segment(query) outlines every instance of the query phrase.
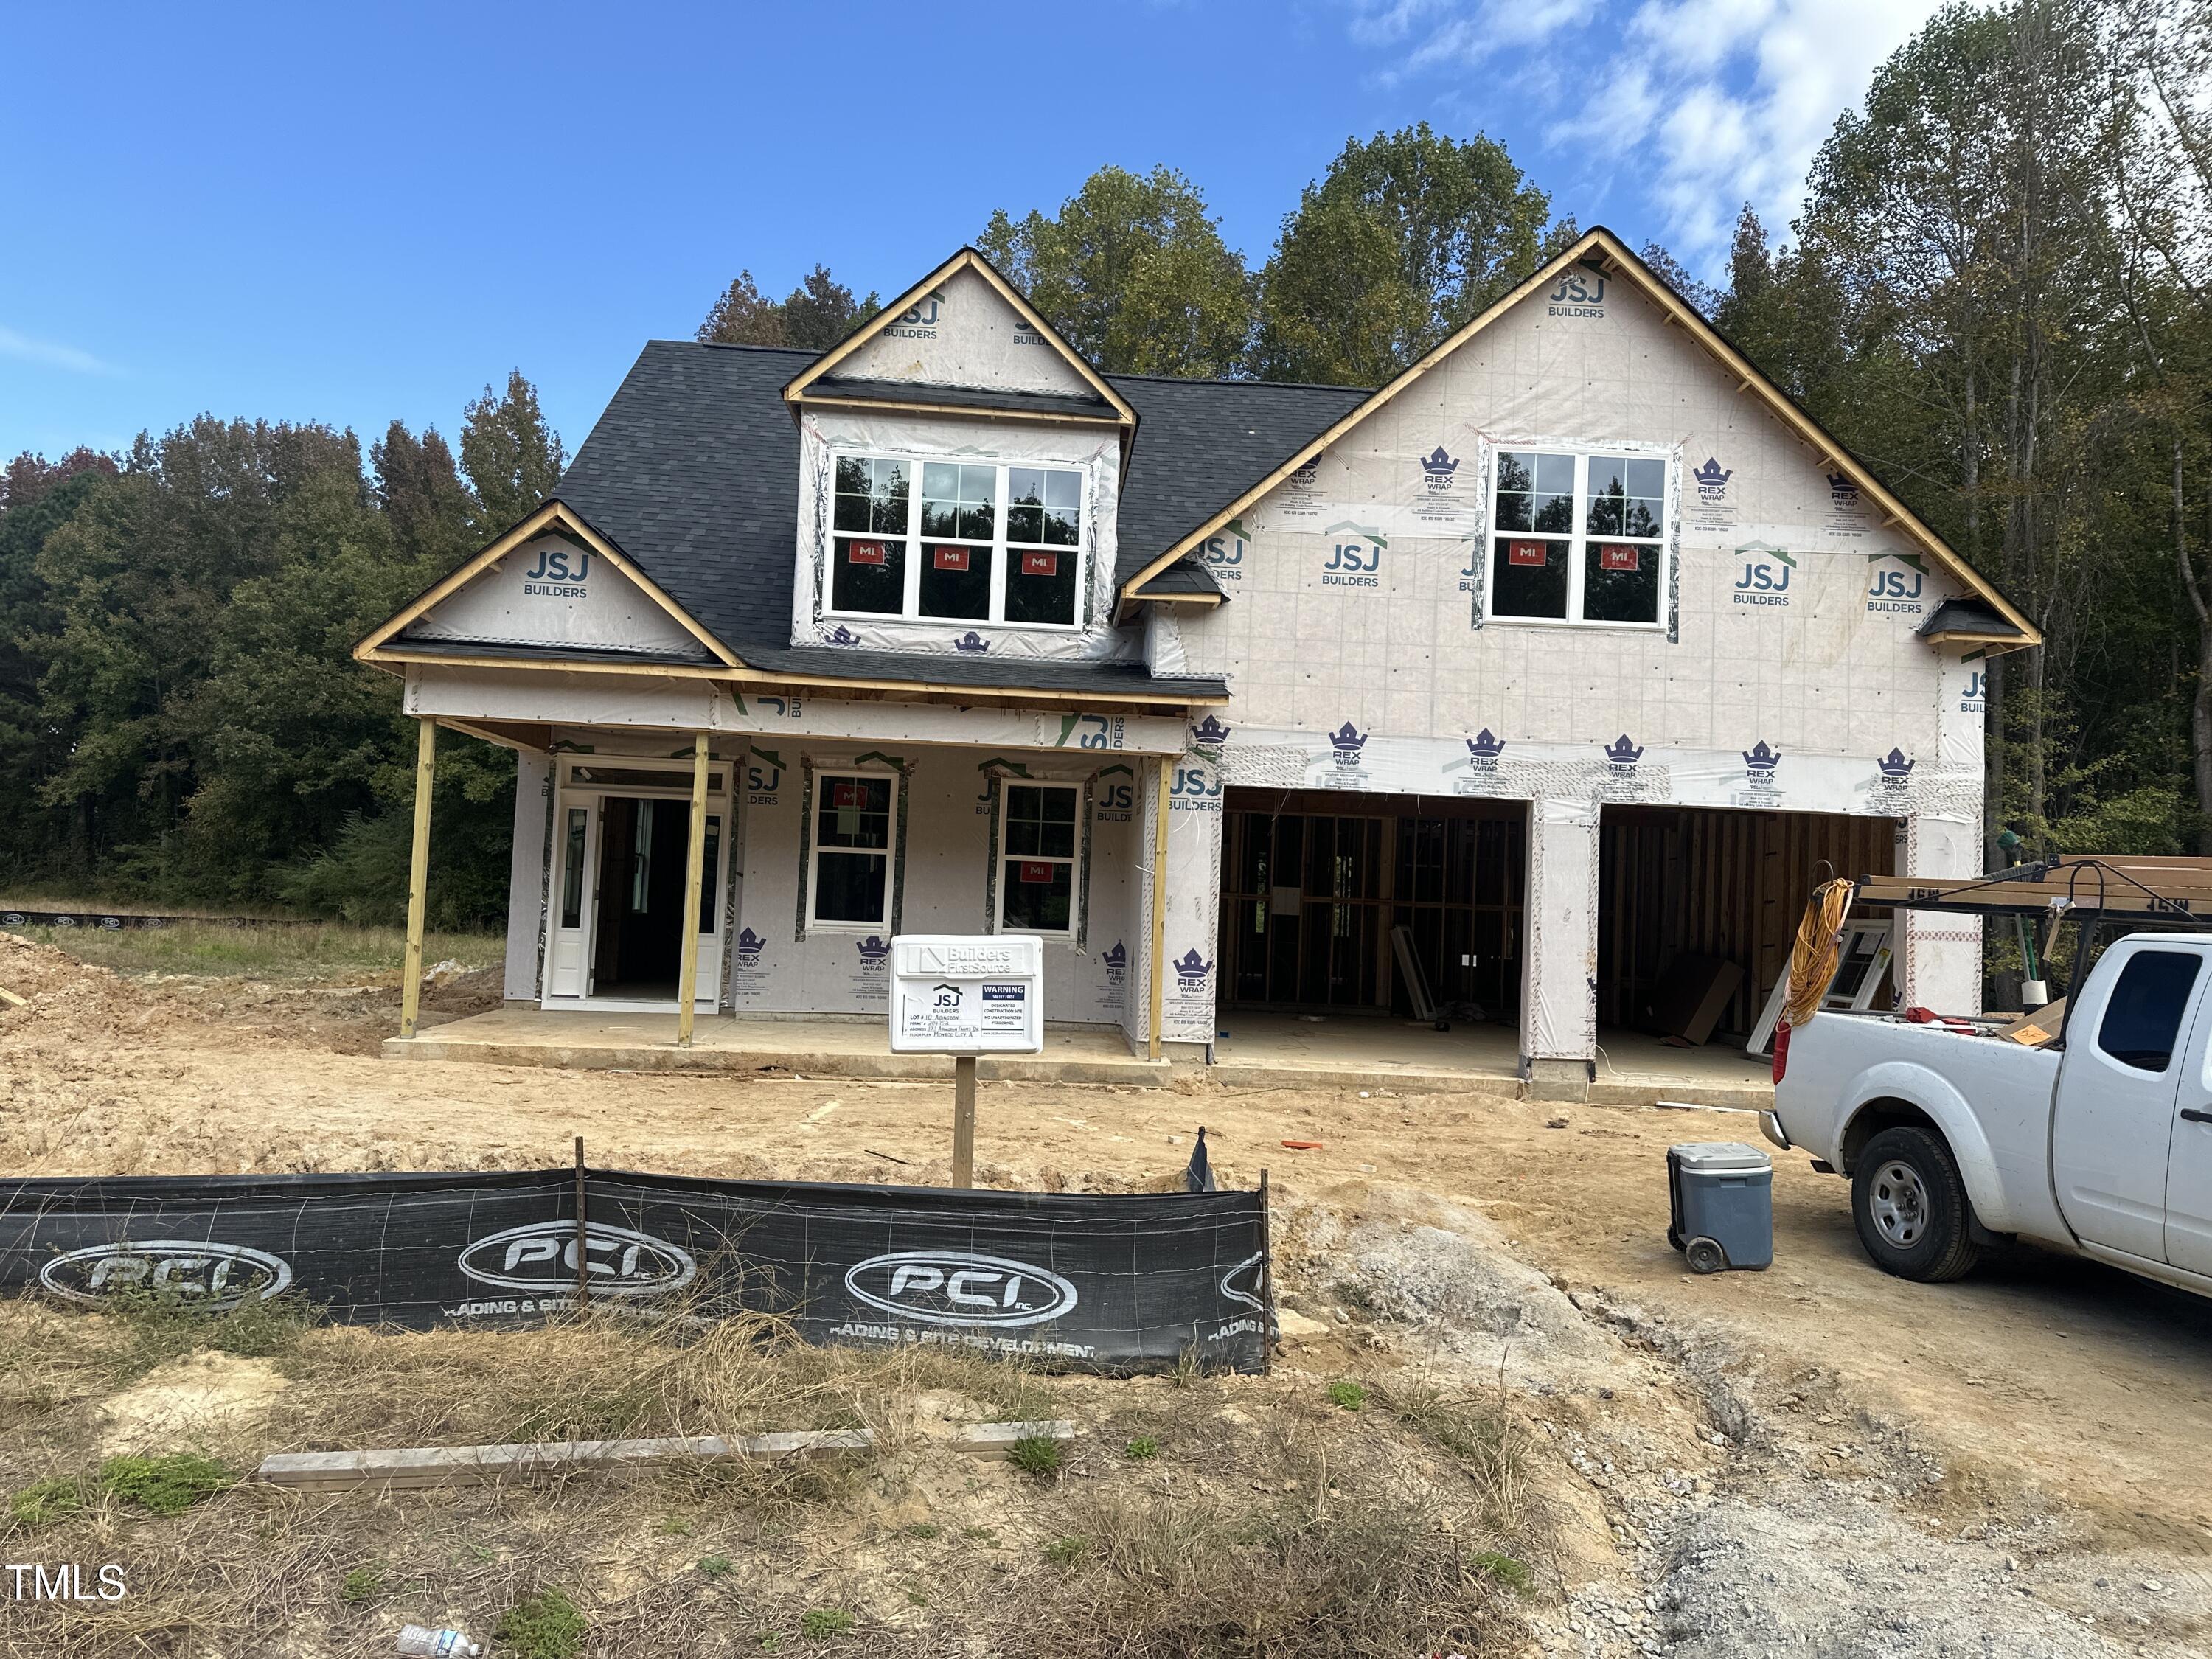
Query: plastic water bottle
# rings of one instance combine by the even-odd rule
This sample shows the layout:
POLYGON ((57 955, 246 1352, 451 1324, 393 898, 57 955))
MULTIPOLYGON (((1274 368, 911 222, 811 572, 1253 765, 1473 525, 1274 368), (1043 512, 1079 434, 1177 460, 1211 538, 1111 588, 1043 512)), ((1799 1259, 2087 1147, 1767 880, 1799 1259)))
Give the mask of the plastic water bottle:
POLYGON ((452 1628, 433 1629, 410 1624, 403 1627, 398 1637, 397 1653, 407 1659, 473 1659, 482 1652, 481 1646, 468 1640, 463 1632, 452 1628))

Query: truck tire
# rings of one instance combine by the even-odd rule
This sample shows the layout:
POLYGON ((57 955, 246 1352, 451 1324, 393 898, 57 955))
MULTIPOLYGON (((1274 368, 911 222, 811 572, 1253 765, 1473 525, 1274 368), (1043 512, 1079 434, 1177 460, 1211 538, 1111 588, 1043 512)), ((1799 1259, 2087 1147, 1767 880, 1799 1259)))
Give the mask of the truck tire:
POLYGON ((1953 1155, 1939 1133, 1919 1127, 1895 1127, 1875 1134, 1858 1155, 1853 1176, 1853 1216, 1861 1242, 1875 1264, 1889 1273, 1919 1282, 1942 1282, 1958 1279, 1972 1270, 1981 1254, 1970 1231, 1971 1206, 1953 1155))

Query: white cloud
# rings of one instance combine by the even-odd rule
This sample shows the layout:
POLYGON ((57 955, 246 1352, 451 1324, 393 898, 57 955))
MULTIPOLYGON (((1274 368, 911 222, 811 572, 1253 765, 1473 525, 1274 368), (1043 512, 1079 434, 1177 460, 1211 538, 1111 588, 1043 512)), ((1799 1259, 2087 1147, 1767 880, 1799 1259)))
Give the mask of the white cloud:
POLYGON ((1562 167, 1583 168, 1583 184, 1638 185, 1652 204, 1647 225, 1692 263, 1710 265, 1723 252, 1739 207, 1748 199, 1774 232, 1798 213, 1810 162, 1839 114, 1861 99, 1874 70, 1936 11, 1940 0, 1644 0, 1636 6, 1580 0, 1352 0, 1351 34, 1358 45, 1390 47, 1396 64, 1381 74, 1385 85, 1483 65, 1494 98, 1500 69, 1513 76, 1511 92, 1538 105, 1553 165, 1540 167, 1561 211, 1576 209, 1562 167), (1562 77, 1528 46, 1555 41, 1580 53, 1597 40, 1612 42, 1608 55, 1562 77), (1593 147, 1615 160, 1593 161, 1593 147))
POLYGON ((111 366, 89 353, 63 343, 39 339, 0 324, 0 356, 83 374, 105 375, 117 373, 111 366))

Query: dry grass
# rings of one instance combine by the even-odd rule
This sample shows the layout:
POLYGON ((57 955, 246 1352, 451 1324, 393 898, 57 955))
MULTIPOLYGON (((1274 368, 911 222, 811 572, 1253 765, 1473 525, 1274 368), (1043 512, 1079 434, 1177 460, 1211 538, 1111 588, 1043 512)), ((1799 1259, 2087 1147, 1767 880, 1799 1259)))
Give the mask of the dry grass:
POLYGON ((27 1649, 78 1656, 242 1651, 281 1630, 290 1651, 364 1655, 386 1649, 398 1623, 458 1624, 482 1642, 514 1607, 576 1608, 581 1653, 936 1655, 963 1650, 1075 1659, 1315 1655, 1370 1659, 1493 1643, 1512 1621, 1536 1548, 1520 1531, 1474 1518, 1511 1508, 1492 1493, 1479 1410, 1448 1395, 1375 1387, 1387 1410, 1339 1411, 1309 1382, 1192 1376, 1122 1382, 1042 1375, 953 1351, 805 1348, 764 1319, 692 1328, 594 1313, 536 1329, 396 1333, 289 1325, 233 1332, 159 1308, 96 1316, 21 1304, 0 1309, 0 1496, 67 1489, 70 1503, 30 1502, 3 1533, 10 1559, 120 1563, 130 1589, 121 1603, 25 1604, 12 1610, 10 1636, 27 1649), (225 1342, 257 1356, 227 1363, 280 1372, 284 1384, 244 1419, 215 1424, 190 1449, 235 1474, 272 1450, 862 1425, 878 1436, 871 1451, 821 1463, 730 1464, 411 1492, 306 1493, 242 1484, 167 1516, 128 1502, 103 1485, 102 1403, 120 1384, 156 1385, 225 1342), (951 1419, 1073 1417, 1085 1428, 1057 1483, 957 1455, 943 1438, 951 1419), (1140 1428, 1158 1449, 1142 1461, 1122 1455, 1140 1428))
MULTIPOLYGON (((405 949, 404 930, 334 923, 289 922, 260 926, 186 921, 160 928, 24 928, 23 936, 57 946, 79 959, 125 975, 179 974, 276 982, 396 983, 405 949)), ((451 959, 469 971, 489 966, 501 959, 504 939, 493 934, 428 933, 423 946, 425 968, 451 959)))

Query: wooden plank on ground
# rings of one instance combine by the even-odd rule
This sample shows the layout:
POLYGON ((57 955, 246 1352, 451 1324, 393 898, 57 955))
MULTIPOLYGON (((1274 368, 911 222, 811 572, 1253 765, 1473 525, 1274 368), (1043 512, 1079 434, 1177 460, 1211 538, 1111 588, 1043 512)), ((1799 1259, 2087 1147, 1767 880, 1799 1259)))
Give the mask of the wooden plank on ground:
MULTIPOLYGON (((735 1440, 713 1436, 276 1454, 264 1458, 254 1477, 260 1481, 304 1492, 371 1487, 408 1490, 716 1460, 782 1461, 867 1451, 876 1444, 872 1430, 780 1431, 735 1440)), ((967 1425, 950 1442, 953 1449, 981 1460, 1004 1459, 1015 1442, 1025 1437, 1074 1438, 1076 1426, 1068 1419, 967 1425)))
POLYGON ((1003 1461, 1008 1457, 1014 1444, 1022 1439, 1042 1438, 1062 1441, 1073 1439, 1076 1431, 1073 1421, 1066 1419, 964 1425, 952 1442, 955 1448, 982 1461, 1003 1461))

